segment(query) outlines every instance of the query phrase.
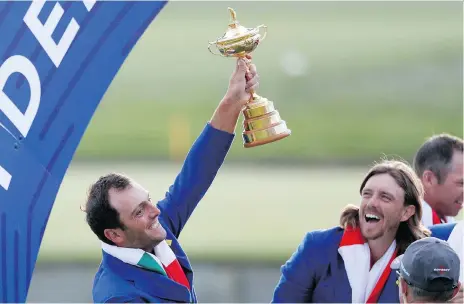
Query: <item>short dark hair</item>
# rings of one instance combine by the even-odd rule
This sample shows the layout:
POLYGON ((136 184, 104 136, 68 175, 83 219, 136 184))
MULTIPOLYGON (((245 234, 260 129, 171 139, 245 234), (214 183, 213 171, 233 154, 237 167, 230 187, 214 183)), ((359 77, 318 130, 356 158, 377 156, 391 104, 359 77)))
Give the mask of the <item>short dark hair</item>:
POLYGON ((444 181, 449 171, 448 167, 451 161, 455 151, 463 152, 463 140, 455 136, 448 134, 440 134, 428 138, 418 150, 414 158, 414 169, 419 177, 422 177, 424 171, 429 170, 433 172, 437 178, 438 182, 440 183, 444 181))
POLYGON ((118 211, 111 206, 109 199, 109 191, 112 189, 123 190, 131 185, 130 179, 127 177, 120 174, 112 173, 101 177, 94 183, 90 186, 85 208, 86 216, 86 220, 91 229, 97 236, 100 240, 110 245, 114 245, 114 243, 106 237, 104 233, 105 229, 112 229, 119 228, 124 229, 125 227, 121 221, 118 211))
MULTIPOLYGON (((416 300, 420 300, 429 302, 442 303, 447 302, 452 299, 453 296, 455 291, 454 289, 445 291, 433 292, 424 290, 418 287, 413 285, 409 285, 409 288, 412 294, 412 297, 416 300)), ((437 279, 435 280, 439 280, 441 279, 437 279)))

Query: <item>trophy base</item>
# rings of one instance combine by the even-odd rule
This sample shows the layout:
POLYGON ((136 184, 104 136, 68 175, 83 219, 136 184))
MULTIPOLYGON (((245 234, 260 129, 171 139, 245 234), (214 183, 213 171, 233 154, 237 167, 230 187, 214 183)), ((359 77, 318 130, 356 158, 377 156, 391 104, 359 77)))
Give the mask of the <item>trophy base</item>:
POLYGON ((253 100, 248 103, 246 107, 242 112, 244 116, 244 121, 243 126, 244 130, 242 134, 244 147, 249 148, 271 143, 287 137, 291 134, 291 130, 287 128, 286 122, 280 118, 279 112, 274 107, 273 102, 256 94, 253 94, 253 100))

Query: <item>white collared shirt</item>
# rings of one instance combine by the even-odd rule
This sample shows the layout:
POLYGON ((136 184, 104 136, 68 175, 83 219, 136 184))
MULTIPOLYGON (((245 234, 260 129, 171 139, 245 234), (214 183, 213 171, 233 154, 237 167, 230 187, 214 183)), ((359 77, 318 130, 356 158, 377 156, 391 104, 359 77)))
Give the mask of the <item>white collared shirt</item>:
MULTIPOLYGON (((422 223, 427 227, 433 226, 433 214, 431 206, 425 201, 422 201, 422 223)), ((446 216, 445 218, 447 223, 454 223, 455 221, 454 217, 452 217, 446 216)))

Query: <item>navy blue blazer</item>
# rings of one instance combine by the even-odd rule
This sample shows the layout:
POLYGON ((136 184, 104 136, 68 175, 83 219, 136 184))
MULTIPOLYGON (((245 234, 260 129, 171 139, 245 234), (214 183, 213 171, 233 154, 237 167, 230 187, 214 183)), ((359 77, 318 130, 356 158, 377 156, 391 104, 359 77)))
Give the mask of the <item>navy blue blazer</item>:
POLYGON ((167 232, 167 240, 171 240, 171 248, 176 255, 178 260, 185 272, 191 287, 191 292, 184 286, 160 274, 131 265, 125 263, 107 254, 102 250, 102 261, 95 276, 93 287, 93 300, 98 303, 107 302, 118 303, 125 302, 188 302, 192 303, 197 301, 193 281, 193 271, 186 254, 182 249, 178 241, 181 231, 197 205, 211 185, 227 154, 233 141, 234 135, 214 128, 208 124, 194 143, 187 156, 181 171, 166 194, 164 199, 158 202, 158 206, 161 211, 159 220, 167 232))
MULTIPOLYGON (((311 302, 324 303, 328 302, 347 303, 351 303, 351 288, 344 265, 343 259, 338 252, 339 244, 343 235, 343 229, 338 227, 325 230, 319 230, 307 233, 304 239, 297 249, 290 258, 281 268, 281 277, 274 291, 272 302, 293 303, 311 302)), ((396 283, 396 273, 392 271, 378 299, 378 303, 399 303, 398 289, 396 283)), ((442 224, 431 227, 432 236, 445 240, 447 240, 455 224, 442 224)))

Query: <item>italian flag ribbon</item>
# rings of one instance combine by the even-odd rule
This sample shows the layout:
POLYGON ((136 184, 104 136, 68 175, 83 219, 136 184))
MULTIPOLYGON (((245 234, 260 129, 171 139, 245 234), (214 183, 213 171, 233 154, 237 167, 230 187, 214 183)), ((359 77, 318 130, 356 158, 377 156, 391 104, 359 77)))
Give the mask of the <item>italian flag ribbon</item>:
POLYGON ((165 240, 154 247, 154 254, 145 251, 141 249, 133 248, 127 248, 110 245, 102 242, 102 249, 108 254, 124 262, 138 267, 156 272, 167 277, 184 286, 190 290, 190 285, 184 272, 174 253, 165 240))

